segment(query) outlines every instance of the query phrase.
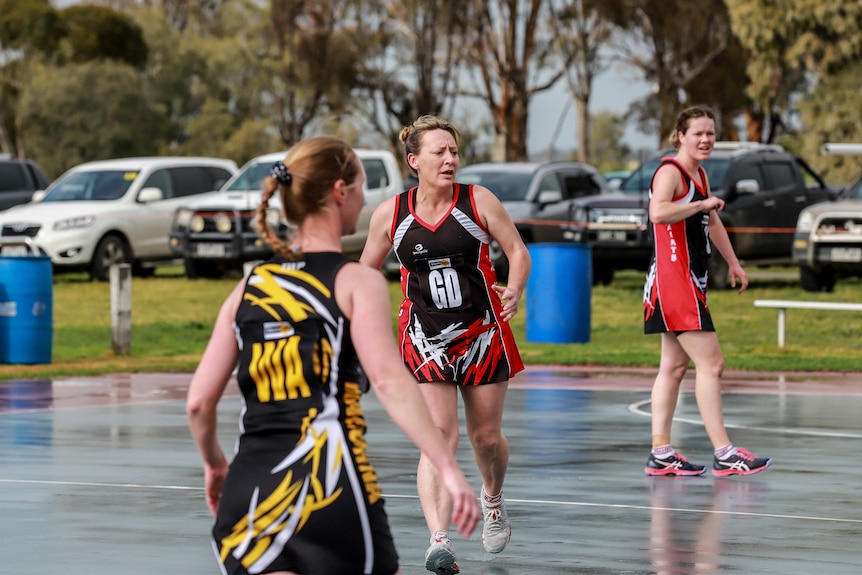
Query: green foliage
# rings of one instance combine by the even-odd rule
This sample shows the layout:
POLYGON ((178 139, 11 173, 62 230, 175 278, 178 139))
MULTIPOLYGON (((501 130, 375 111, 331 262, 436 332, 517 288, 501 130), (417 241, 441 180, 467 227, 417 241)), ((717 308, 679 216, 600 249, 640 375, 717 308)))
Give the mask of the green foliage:
POLYGON ((590 124, 590 133, 589 140, 591 149, 589 155, 590 163, 602 171, 626 169, 625 158, 632 152, 624 143, 623 138, 626 126, 625 117, 608 111, 603 111, 591 116, 590 124))
POLYGON ((115 59, 126 63, 133 67, 140 69, 146 64, 148 51, 141 28, 129 17, 112 9, 90 4, 75 4, 61 12, 68 31, 63 43, 67 46, 68 57, 71 62, 78 63, 101 59, 115 59))
POLYGON ((0 49, 13 50, 21 50, 27 53, 35 53, 50 54, 56 49, 59 40, 66 32, 61 19, 48 0, 0 0, 0 49))
POLYGON ((32 77, 21 95, 21 119, 28 129, 28 154, 39 162, 49 174, 55 177, 70 167, 82 162, 100 159, 154 154, 156 147, 158 119, 142 91, 140 74, 127 65, 114 61, 96 61, 60 68, 33 66, 31 70, 32 77))

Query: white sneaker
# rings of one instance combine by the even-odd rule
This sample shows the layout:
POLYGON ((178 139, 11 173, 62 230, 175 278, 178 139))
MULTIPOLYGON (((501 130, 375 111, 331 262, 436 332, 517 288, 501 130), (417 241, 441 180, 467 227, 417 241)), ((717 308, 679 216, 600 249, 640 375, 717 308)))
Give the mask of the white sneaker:
POLYGON ((480 498, 484 519, 482 538, 485 550, 490 553, 500 553, 507 545, 511 536, 511 526, 508 519, 508 515, 505 506, 505 502, 501 499, 500 503, 495 506, 489 506, 485 501, 485 493, 484 486, 481 490, 480 498))
POLYGON ((427 550, 425 556, 425 565, 427 570, 439 575, 456 575, 461 572, 455 560, 455 553, 449 538, 437 538, 436 534, 430 538, 431 545, 427 550))

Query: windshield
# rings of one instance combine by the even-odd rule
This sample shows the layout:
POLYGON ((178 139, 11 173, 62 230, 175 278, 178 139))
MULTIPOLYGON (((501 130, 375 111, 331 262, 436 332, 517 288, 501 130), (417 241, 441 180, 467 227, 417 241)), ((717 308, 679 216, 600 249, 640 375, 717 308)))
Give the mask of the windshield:
POLYGON ((492 172, 459 172, 457 179, 462 184, 478 184, 487 188, 492 192, 502 201, 522 201, 526 198, 533 176, 532 172, 505 172, 496 171, 492 172))
MULTIPOLYGON (((646 193, 649 189, 653 175, 660 164, 661 158, 654 159, 645 161, 634 173, 620 185, 619 190, 626 193, 638 195, 646 193)), ((730 161, 726 159, 718 159, 710 158, 701 163, 707 173, 707 177, 712 187, 716 189, 721 188, 730 165, 730 161)))
POLYGON ((226 191, 260 191, 262 188, 262 183, 265 177, 267 177, 274 162, 261 162, 250 164, 245 170, 237 175, 231 184, 226 191))
POLYGON ((849 190, 846 196, 846 199, 858 199, 862 200, 862 173, 849 187, 849 190))
POLYGON ((43 199, 42 202, 63 201, 102 201, 117 200, 123 196, 137 177, 138 171, 90 171, 72 173, 58 180, 43 199))

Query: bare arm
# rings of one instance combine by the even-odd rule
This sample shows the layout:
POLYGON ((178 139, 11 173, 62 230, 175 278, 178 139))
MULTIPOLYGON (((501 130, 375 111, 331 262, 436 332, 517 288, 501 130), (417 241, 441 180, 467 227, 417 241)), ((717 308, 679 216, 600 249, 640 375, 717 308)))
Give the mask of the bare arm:
POLYGON ((216 513, 224 480, 227 474, 228 462, 217 438, 217 406, 237 362, 239 352, 232 325, 245 283, 240 282, 223 304, 218 315, 212 334, 199 364, 193 376, 187 396, 186 410, 191 433, 196 443, 204 464, 206 497, 208 506, 212 514, 216 513))
POLYGON ((337 274, 335 287, 338 304, 351 321, 351 334, 357 354, 377 396, 392 419, 437 467, 453 500, 453 520, 460 533, 466 537, 472 532, 479 518, 479 509, 475 502, 477 498, 432 419, 419 390, 417 381, 402 362, 392 331, 390 299, 387 284, 381 275, 367 266, 359 264, 348 264, 337 274))
POLYGON ((474 198, 482 223, 489 231, 493 239, 498 243, 508 259, 509 265, 509 274, 506 286, 493 286, 504 303, 502 317, 503 321, 508 321, 516 314, 518 307, 518 303, 525 288, 531 269, 531 258, 528 250, 509 215, 497 197, 489 189, 476 185, 474 189, 474 198))
POLYGON ((390 198, 379 205, 374 211, 370 220, 368 237, 360 258, 361 262, 379 270, 392 247, 392 240, 389 236, 395 208, 395 198, 390 198))

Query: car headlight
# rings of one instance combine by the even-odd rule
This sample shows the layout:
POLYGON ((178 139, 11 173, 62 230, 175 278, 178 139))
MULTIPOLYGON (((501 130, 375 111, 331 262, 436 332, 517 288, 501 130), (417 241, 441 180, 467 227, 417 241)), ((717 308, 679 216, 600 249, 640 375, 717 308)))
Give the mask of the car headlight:
POLYGON ((214 217, 214 221, 216 229, 219 233, 225 234, 230 232, 232 228, 232 224, 231 217, 224 213, 219 213, 214 217))
POLYGON ((803 211, 799 215, 797 223, 797 231, 807 232, 812 230, 814 225, 815 218, 811 213, 803 211))
POLYGON ((189 224, 189 228, 192 232, 199 233, 203 231, 205 227, 205 222, 203 217, 199 215, 193 215, 190 220, 189 224))
POLYGON ((88 215, 86 216, 79 216, 60 220, 54 223, 53 229, 56 231, 64 231, 74 229, 90 227, 95 222, 96 216, 88 215))
POLYGON ((175 229, 184 229, 189 227, 193 213, 194 212, 190 209, 181 208, 176 212, 174 224, 175 229))
POLYGON ((266 220, 269 227, 276 230, 281 222, 281 217, 280 210, 276 208, 270 208, 266 210, 266 220))

